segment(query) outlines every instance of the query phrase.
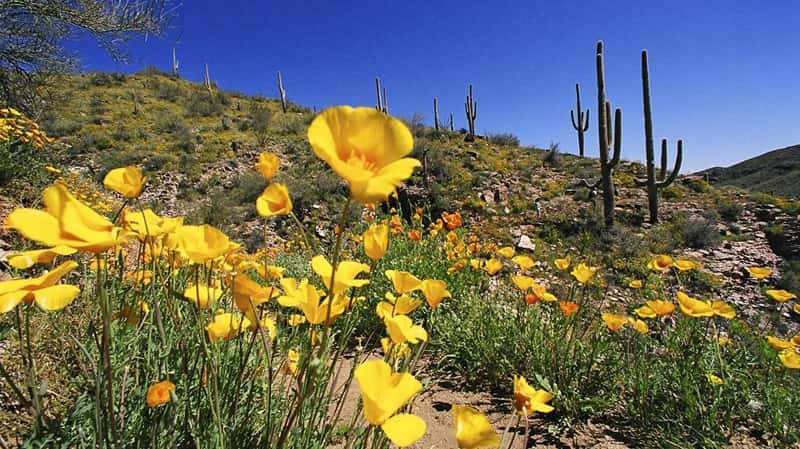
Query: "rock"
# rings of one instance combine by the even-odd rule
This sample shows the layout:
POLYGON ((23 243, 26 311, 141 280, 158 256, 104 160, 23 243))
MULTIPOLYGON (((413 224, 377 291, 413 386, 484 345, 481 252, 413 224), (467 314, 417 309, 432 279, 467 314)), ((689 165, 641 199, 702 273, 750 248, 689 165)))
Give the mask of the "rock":
POLYGON ((517 243, 517 248, 524 249, 532 251, 535 251, 536 246, 535 245, 528 235, 522 234, 519 239, 517 243))

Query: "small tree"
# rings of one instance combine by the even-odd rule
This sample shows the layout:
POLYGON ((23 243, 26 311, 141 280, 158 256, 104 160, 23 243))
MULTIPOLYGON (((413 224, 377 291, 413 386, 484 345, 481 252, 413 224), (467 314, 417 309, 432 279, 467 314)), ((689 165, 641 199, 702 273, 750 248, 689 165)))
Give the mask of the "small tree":
POLYGON ((252 129, 255 135, 257 143, 260 147, 264 147, 267 143, 268 137, 268 128, 271 122, 272 116, 271 110, 264 106, 254 103, 251 107, 250 112, 252 123, 252 129))

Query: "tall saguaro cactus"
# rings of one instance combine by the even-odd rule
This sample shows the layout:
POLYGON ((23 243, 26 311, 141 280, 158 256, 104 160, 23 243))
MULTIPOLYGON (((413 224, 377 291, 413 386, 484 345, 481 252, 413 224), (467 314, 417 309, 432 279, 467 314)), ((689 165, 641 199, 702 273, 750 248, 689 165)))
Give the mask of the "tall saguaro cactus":
POLYGON ((635 179, 637 186, 646 187, 648 198, 648 203, 650 222, 654 224, 658 222, 658 190, 669 186, 676 178, 681 168, 683 153, 683 141, 678 139, 675 164, 668 178, 666 174, 667 158, 667 140, 662 138, 661 147, 661 162, 660 170, 657 180, 654 161, 655 157, 652 118, 647 50, 643 50, 641 56, 643 99, 643 106, 645 127, 646 179, 635 179))
POLYGON ((203 83, 207 90, 208 90, 209 94, 213 94, 213 90, 212 81, 211 82, 209 71, 208 64, 204 64, 204 78, 203 83))
POLYGON ((283 113, 287 113, 286 93, 282 81, 281 73, 279 70, 277 73, 277 85, 279 93, 280 98, 281 106, 283 113))
POLYGON ((622 128, 622 109, 616 108, 613 124, 614 131, 613 138, 613 154, 609 155, 610 148, 612 144, 612 136, 611 103, 606 100, 605 91, 603 42, 598 40, 596 56, 598 111, 605 111, 597 114, 598 120, 599 151, 601 167, 601 179, 597 182, 602 186, 603 196, 604 219, 606 227, 611 228, 614 224, 615 191, 613 180, 613 170, 619 162, 621 150, 622 128))
POLYGON ((465 112, 468 124, 468 133, 464 141, 474 141, 475 137, 475 120, 477 113, 477 101, 474 100, 473 93, 473 87, 471 83, 469 86, 468 93, 465 104, 465 112))
POLYGON ((580 91, 579 85, 577 82, 575 86, 576 90, 577 116, 577 122, 575 113, 572 109, 570 112, 571 120, 573 128, 577 131, 579 147, 579 155, 582 159, 584 156, 584 133, 588 131, 590 120, 589 109, 586 109, 585 116, 581 108, 580 91))
POLYGON ((176 78, 180 77, 178 69, 179 69, 179 62, 176 55, 176 50, 173 46, 172 51, 172 76, 176 78))
POLYGON ((375 81, 376 85, 376 89, 377 101, 376 109, 384 113, 388 113, 388 99, 387 92, 385 86, 381 91, 381 85, 379 77, 376 77, 375 81))
POLYGON ((454 114, 451 112, 449 116, 449 128, 451 132, 455 130, 454 127, 454 114))
POLYGON ((438 98, 434 96, 433 100, 434 120, 435 131, 438 133, 440 129, 439 115, 438 108, 438 98))

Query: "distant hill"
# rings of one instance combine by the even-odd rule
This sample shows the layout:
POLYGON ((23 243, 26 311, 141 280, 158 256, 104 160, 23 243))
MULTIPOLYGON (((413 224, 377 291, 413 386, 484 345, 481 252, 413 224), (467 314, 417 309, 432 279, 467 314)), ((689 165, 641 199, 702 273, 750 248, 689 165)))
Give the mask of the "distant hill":
POLYGON ((731 185, 754 191, 758 191, 793 198, 800 198, 800 144, 780 149, 774 150, 725 168, 715 167, 701 172, 701 174, 707 174, 711 183, 719 185, 731 185))

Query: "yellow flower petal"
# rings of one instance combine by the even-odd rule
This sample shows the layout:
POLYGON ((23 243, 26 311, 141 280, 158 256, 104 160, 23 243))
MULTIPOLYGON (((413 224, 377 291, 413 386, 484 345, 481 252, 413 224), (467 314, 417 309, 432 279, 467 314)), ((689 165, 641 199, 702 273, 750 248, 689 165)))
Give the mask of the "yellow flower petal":
POLYGON ((473 407, 453 405, 451 411, 454 418, 456 439, 460 449, 484 449, 495 448, 500 445, 500 440, 486 416, 473 407))
POLYGON ((785 290, 767 289, 766 293, 769 297, 778 302, 781 303, 787 302, 789 300, 798 298, 796 297, 798 296, 794 294, 785 290))
POLYGON ((409 373, 393 373, 391 368, 384 360, 375 359, 364 362, 355 369, 354 375, 362 394, 364 416, 369 423, 375 425, 382 424, 422 389, 422 384, 409 373))
POLYGON ((406 343, 416 344, 420 341, 427 341, 428 335, 424 328, 418 325, 414 325, 412 320, 408 316, 402 315, 396 315, 384 319, 387 331, 393 342, 397 344, 406 343))
POLYGON ((438 306, 444 298, 452 298, 451 293, 447 290, 446 282, 442 280, 435 280, 430 279, 422 281, 421 289, 426 300, 430 307, 434 308, 438 306))
POLYGON ((398 414, 386 420, 381 426, 381 429, 392 442, 399 447, 404 447, 412 444, 421 438, 424 434, 426 430, 426 422, 417 416, 412 414, 398 414))
POLYGON ((590 267, 584 264, 585 263, 581 263, 572 270, 571 274, 579 283, 583 284, 587 283, 589 279, 593 276, 598 269, 595 267, 590 267))
POLYGON ((773 271, 769 268, 763 267, 748 267, 747 270, 751 277, 758 279, 764 279, 770 277, 773 271))
POLYGON ((118 168, 110 171, 105 177, 103 183, 106 188, 120 193, 123 197, 131 199, 138 198, 143 190, 146 179, 142 175, 141 171, 138 167, 128 166, 129 167, 118 168))
POLYGON ((291 213, 293 209, 292 202, 287 188, 284 184, 278 183, 272 183, 265 189, 256 201, 256 207, 259 214, 264 217, 269 217, 281 215, 287 215, 291 213))

